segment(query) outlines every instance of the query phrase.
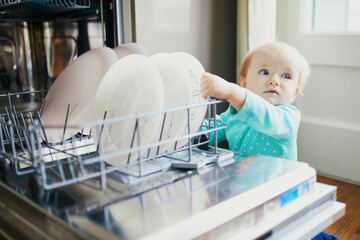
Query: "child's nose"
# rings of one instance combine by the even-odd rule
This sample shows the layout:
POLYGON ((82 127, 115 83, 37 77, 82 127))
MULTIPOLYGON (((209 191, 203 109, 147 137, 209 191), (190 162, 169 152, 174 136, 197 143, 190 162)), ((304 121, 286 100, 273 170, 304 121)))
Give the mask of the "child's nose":
POLYGON ((279 85, 279 83, 276 78, 272 76, 273 77, 270 77, 268 82, 268 86, 275 87, 279 85))

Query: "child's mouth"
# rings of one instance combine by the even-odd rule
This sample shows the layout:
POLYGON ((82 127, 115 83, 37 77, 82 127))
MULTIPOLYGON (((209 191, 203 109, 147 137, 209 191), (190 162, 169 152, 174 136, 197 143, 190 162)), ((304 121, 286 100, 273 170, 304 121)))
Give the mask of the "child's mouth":
POLYGON ((266 91, 263 92, 269 94, 274 94, 279 95, 278 91, 274 90, 268 90, 266 91))

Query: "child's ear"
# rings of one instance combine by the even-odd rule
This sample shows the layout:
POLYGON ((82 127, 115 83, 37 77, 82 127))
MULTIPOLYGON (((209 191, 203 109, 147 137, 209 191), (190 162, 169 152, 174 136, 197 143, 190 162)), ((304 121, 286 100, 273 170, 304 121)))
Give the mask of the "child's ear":
POLYGON ((301 91, 300 87, 297 87, 294 94, 294 97, 298 96, 301 92, 301 91))
POLYGON ((246 86, 246 78, 242 76, 240 76, 240 78, 239 82, 241 87, 245 88, 246 86))

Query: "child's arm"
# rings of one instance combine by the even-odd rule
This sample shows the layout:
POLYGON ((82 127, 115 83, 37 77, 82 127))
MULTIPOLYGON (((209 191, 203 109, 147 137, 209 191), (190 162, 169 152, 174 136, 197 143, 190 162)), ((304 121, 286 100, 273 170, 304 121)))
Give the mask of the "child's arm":
POLYGON ((235 110, 231 111, 233 117, 238 119, 252 128, 258 131, 270 136, 280 138, 290 138, 296 136, 297 132, 300 122, 301 115, 299 111, 293 106, 289 105, 283 105, 275 106, 264 99, 258 95, 246 89, 247 93, 246 101, 241 111, 236 112, 235 110))
POLYGON ((218 99, 225 100, 231 104, 237 111, 240 111, 244 104, 246 97, 246 93, 245 89, 234 83, 231 83, 216 75, 208 73, 204 73, 201 78, 201 84, 202 98, 207 99, 208 96, 212 96, 218 99))
POLYGON ((300 120, 300 114, 296 108, 286 105, 277 107, 271 104, 259 96, 243 88, 236 84, 228 82, 225 80, 215 75, 208 73, 204 73, 201 79, 202 98, 207 98, 207 96, 212 96, 229 102, 236 111, 230 111, 231 115, 236 115, 240 120, 258 131, 274 137, 279 137, 284 138, 294 136, 297 132, 300 120), (244 103, 246 99, 247 104, 244 103))

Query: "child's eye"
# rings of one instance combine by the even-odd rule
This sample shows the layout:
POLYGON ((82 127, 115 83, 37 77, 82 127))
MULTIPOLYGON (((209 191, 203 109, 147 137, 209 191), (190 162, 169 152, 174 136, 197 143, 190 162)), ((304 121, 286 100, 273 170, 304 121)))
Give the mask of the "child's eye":
POLYGON ((269 75, 269 71, 265 69, 262 70, 261 69, 259 73, 263 75, 269 75))
POLYGON ((291 79, 291 75, 286 73, 287 74, 283 74, 282 77, 286 79, 291 79))

